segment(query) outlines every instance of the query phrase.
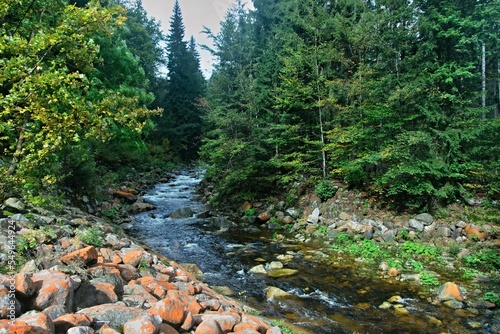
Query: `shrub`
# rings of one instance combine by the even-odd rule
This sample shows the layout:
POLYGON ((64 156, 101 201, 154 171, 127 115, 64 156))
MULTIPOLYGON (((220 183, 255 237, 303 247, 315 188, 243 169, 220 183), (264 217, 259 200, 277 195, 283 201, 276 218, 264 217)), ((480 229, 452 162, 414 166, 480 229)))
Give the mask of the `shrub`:
POLYGON ((316 185, 315 190, 317 195, 320 199, 321 201, 325 201, 334 196, 337 190, 337 188, 332 185, 332 184, 325 180, 323 180, 318 184, 316 185))
POLYGON ((77 230, 76 234, 78 239, 88 245, 97 247, 101 247, 104 242, 105 238, 104 233, 99 227, 94 226, 94 227, 87 228, 83 230, 77 230))

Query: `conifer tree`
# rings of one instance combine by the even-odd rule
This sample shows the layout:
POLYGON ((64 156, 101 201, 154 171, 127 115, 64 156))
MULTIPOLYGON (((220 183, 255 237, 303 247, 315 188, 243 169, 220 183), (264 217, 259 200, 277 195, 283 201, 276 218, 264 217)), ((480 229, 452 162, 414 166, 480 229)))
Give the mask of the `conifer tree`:
POLYGON ((201 109, 199 105, 199 100, 203 95, 205 83, 200 70, 200 65, 196 49, 194 38, 189 45, 184 39, 185 31, 181 10, 178 1, 175 1, 170 23, 170 29, 167 39, 167 67, 166 94, 160 105, 165 111, 164 115, 158 120, 156 138, 161 141, 168 139, 173 151, 184 160, 196 159, 201 136, 201 109))

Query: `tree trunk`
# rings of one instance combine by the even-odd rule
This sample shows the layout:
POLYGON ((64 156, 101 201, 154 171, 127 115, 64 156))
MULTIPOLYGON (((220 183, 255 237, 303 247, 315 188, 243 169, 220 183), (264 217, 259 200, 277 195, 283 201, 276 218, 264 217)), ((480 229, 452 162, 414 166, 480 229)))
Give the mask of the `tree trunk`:
POLYGON ((485 113, 486 103, 486 50, 485 43, 483 43, 482 46, 482 106, 483 110, 482 115, 482 119, 485 119, 486 115, 485 113))
POLYGON ((16 149, 13 155, 7 174, 9 176, 13 175, 17 167, 18 162, 21 154, 24 140, 24 136, 29 118, 28 114, 25 114, 25 115, 22 127, 21 127, 19 135, 16 146, 16 149))

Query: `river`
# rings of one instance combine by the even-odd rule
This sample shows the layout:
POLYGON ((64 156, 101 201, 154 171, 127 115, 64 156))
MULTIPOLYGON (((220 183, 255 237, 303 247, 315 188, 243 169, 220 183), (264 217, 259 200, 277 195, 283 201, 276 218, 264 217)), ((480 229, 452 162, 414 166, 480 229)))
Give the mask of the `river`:
POLYGON ((263 316, 283 320, 297 333, 488 333, 483 331, 472 330, 468 324, 469 319, 446 307, 432 304, 420 298, 418 288, 392 279, 374 279, 364 271, 363 264, 348 258, 336 257, 320 245, 291 242, 276 242, 272 237, 273 232, 266 229, 243 230, 239 228, 232 228, 225 232, 212 228, 209 218, 170 218, 171 214, 179 208, 188 207, 197 213, 205 211, 204 205, 198 201, 195 189, 203 177, 203 171, 198 169, 178 171, 169 182, 158 184, 144 196, 145 200, 157 206, 156 210, 137 215, 131 234, 156 251, 179 263, 195 263, 203 272, 203 281, 215 289, 222 287, 233 292, 233 297, 259 311, 263 316), (294 275, 278 278, 272 278, 262 274, 249 273, 250 268, 277 260, 280 255, 289 257, 290 261, 282 261, 285 267, 299 271, 294 275), (409 314, 399 314, 393 309, 379 309, 380 304, 397 295, 402 297, 399 303, 409 314), (286 298, 266 298, 265 289, 270 286, 279 288, 291 294, 286 298))

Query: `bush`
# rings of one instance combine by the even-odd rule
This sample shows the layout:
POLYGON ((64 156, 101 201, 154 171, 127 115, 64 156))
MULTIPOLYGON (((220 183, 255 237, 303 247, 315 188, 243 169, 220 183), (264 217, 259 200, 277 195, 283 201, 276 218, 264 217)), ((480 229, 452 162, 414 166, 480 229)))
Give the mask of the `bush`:
POLYGON ((323 180, 318 184, 316 185, 315 190, 317 195, 320 199, 321 201, 325 201, 334 196, 337 190, 337 188, 332 185, 332 184, 325 180, 323 180))
POLYGON ((76 230, 77 238, 86 244, 91 246, 100 247, 102 246, 105 240, 105 236, 103 231, 98 227, 92 227, 82 230, 76 230))

